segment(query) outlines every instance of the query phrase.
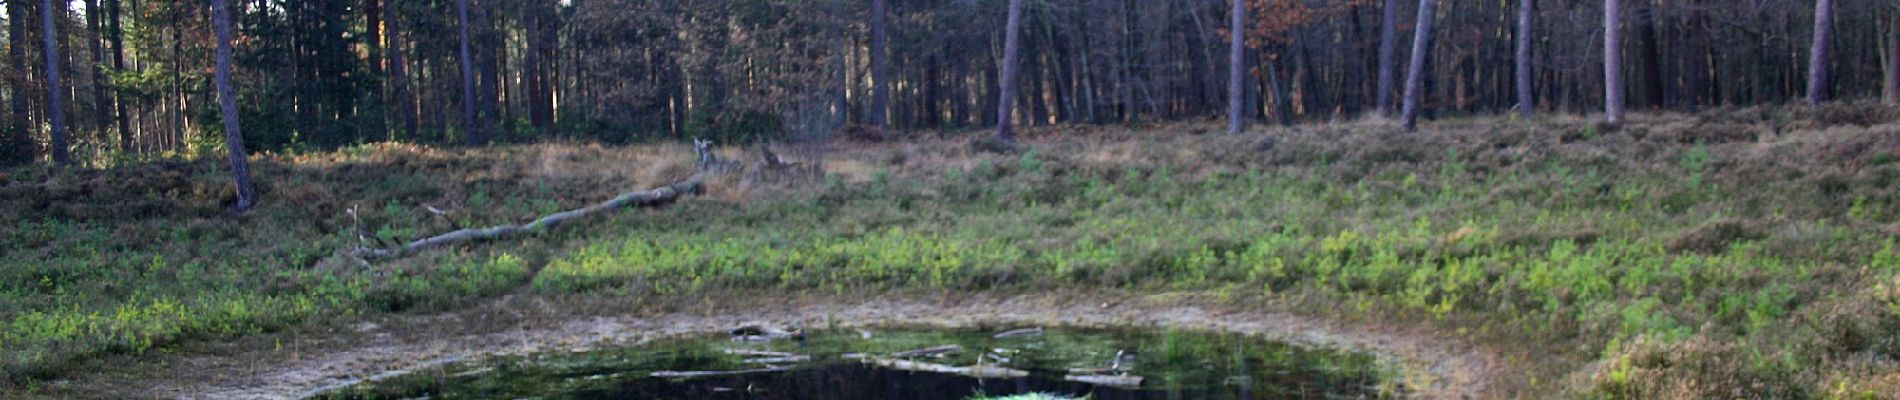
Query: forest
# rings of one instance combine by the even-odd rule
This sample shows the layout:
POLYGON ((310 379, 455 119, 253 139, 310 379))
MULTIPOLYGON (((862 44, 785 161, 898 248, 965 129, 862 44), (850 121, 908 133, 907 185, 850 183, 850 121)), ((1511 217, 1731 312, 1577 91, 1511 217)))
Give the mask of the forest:
MULTIPOLYGON (((319 150, 372 142, 472 144, 569 138, 624 143, 695 137, 748 141, 862 125, 906 131, 995 127, 1007 5, 992 0, 472 1, 238 1, 232 1, 233 77, 247 149, 258 151, 319 150)), ((1341 121, 1396 112, 1411 53, 1425 53, 1418 109, 1427 118, 1530 112, 1589 113, 1605 110, 1605 25, 1622 37, 1609 58, 1621 66, 1627 106, 1637 110, 1690 111, 1714 107, 1790 103, 1802 98, 1896 101, 1896 13, 1893 4, 1876 0, 1845 0, 1819 9, 1812 1, 1629 1, 1607 26, 1602 1, 1444 1, 1421 23, 1419 9, 1434 2, 1246 0, 1242 64, 1230 64, 1229 1, 1043 1, 1025 3, 1021 18, 1015 122, 1022 125, 1106 124, 1215 118, 1228 113, 1229 71, 1242 70, 1240 116, 1283 124, 1341 121), (1817 62, 1826 77, 1811 89, 1809 49, 1817 42, 1832 50, 1817 62), (1816 10, 1827 10, 1832 35, 1815 35, 1816 10), (1442 29, 1414 36, 1417 27, 1434 23, 1442 29)), ((191 2, 99 0, 63 2, 8 1, 7 131, 9 163, 38 163, 64 151, 86 166, 213 150, 223 143, 212 74, 216 40, 210 8, 191 2), (54 115, 66 119, 54 135, 54 115), (64 101, 48 101, 50 88, 64 101)))
POLYGON ((801 390, 744 392, 740 398, 822 399, 878 391, 856 386, 814 394, 815 382, 893 380, 874 371, 938 374, 946 398, 1900 398, 1900 17, 1900 1, 1875 0, 7 0, 0 136, 0 398, 614 398, 570 375, 685 399, 774 384, 801 390), (593 352, 723 332, 770 341, 810 335, 832 353, 814 359, 801 348, 693 348, 697 357, 768 356, 702 365, 644 353, 605 365, 593 352), (968 330, 1046 326, 1061 353, 1023 354, 968 330), (974 351, 953 356, 836 339, 890 329, 909 346, 933 345, 934 326, 974 351), (1221 348, 1248 342, 1211 334, 1258 336, 1303 352, 1221 348), (1233 379, 1195 377, 1193 365, 1216 365, 1233 379))

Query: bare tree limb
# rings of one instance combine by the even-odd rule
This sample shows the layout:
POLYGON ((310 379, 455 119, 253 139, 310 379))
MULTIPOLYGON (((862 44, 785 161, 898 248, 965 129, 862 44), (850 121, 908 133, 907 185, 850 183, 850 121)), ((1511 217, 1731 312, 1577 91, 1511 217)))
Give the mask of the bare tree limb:
POLYGON ((610 200, 579 209, 564 211, 546 215, 524 225, 503 225, 484 228, 461 229, 440 235, 421 239, 393 248, 380 248, 358 247, 348 254, 359 260, 398 258, 410 255, 429 248, 460 242, 497 239, 520 234, 542 231, 568 221, 627 207, 650 207, 669 204, 684 193, 696 193, 702 190, 706 172, 701 172, 677 183, 648 190, 624 193, 610 200))

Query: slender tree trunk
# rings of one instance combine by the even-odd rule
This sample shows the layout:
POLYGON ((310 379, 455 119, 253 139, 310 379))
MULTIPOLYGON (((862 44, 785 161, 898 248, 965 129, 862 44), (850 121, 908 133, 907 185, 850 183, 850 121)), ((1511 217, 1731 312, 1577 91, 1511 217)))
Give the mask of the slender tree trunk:
MULTIPOLYGON (((501 81, 500 67, 506 64, 506 52, 499 40, 498 30, 494 24, 500 19, 493 16, 497 10, 490 7, 475 7, 473 17, 475 18, 474 27, 481 29, 472 35, 473 45, 485 50, 482 54, 478 54, 474 65, 476 70, 475 88, 477 92, 477 130, 482 133, 482 143, 487 144, 490 135, 501 132, 500 126, 487 124, 509 120, 507 104, 504 100, 506 87, 501 81)), ((485 2, 481 5, 491 5, 485 2)))
POLYGON ((998 139, 1006 143, 1014 143, 1014 137, 1011 127, 1012 108, 1016 90, 1015 85, 1019 61, 1020 33, 1022 0, 1010 0, 1007 17, 1003 58, 1000 67, 998 113, 998 139))
POLYGON ((383 20, 386 26, 386 38, 388 45, 384 50, 389 58, 387 71, 394 87, 391 106, 403 130, 403 137, 410 141, 420 140, 417 136, 418 125, 415 107, 410 88, 409 79, 403 53, 403 42, 399 22, 398 3, 391 3, 382 8, 384 15, 383 20))
POLYGON ((886 0, 872 0, 872 45, 870 57, 872 66, 873 82, 872 104, 870 112, 870 122, 874 125, 881 128, 889 126, 889 116, 890 78, 888 64, 888 44, 886 0))
POLYGON ((831 9, 834 26, 833 61, 833 68, 838 75, 838 85, 832 99, 833 127, 842 127, 849 122, 848 101, 851 83, 850 73, 846 60, 847 54, 850 50, 851 46, 848 33, 848 17, 845 12, 845 0, 831 0, 831 9))
POLYGON ((7 1, 9 38, 7 58, 12 72, 8 77, 11 89, 10 106, 11 113, 10 128, 4 137, 4 142, 0 144, 0 164, 29 164, 36 156, 35 143, 32 138, 27 99, 31 90, 28 74, 24 42, 27 34, 27 10, 23 1, 7 1))
POLYGON ((1831 33, 1833 26, 1833 0, 1817 0, 1815 12, 1814 32, 1809 61, 1809 70, 1807 86, 1807 101, 1810 106, 1815 106, 1826 100, 1829 80, 1828 61, 1830 51, 1831 33))
POLYGON ((1605 86, 1605 108, 1607 121, 1613 124, 1622 122, 1625 104, 1624 95, 1625 91, 1621 61, 1621 36, 1620 25, 1621 13, 1620 0, 1605 0, 1605 27, 1604 56, 1605 86))
POLYGON ((469 145, 480 145, 483 141, 477 125, 476 102, 474 91, 474 75, 469 40, 468 0, 458 0, 458 11, 460 52, 460 67, 463 92, 463 106, 465 139, 469 145))
POLYGON ((537 127, 545 130, 551 129, 556 121, 556 112, 554 108, 554 98, 556 90, 559 59, 556 51, 559 41, 558 31, 560 22, 553 1, 538 1, 531 4, 535 12, 536 32, 531 33, 537 48, 532 51, 538 56, 533 63, 537 66, 534 80, 537 84, 538 89, 531 100, 537 127))
POLYGON ((380 75, 383 71, 381 60, 385 60, 381 53, 383 37, 381 20, 382 15, 380 11, 381 1, 377 0, 364 0, 363 12, 366 25, 364 42, 367 52, 367 62, 371 75, 380 75))
POLYGON ((256 198, 251 179, 244 142, 241 133, 235 87, 231 79, 232 71, 231 17, 226 0, 212 0, 214 30, 217 36, 215 76, 220 109, 222 114, 230 161, 237 193, 237 199, 233 209, 238 212, 247 211, 255 205, 256 198))
POLYGON ((1900 104, 1900 12, 1896 12, 1887 25, 1887 39, 1885 49, 1887 62, 1885 66, 1883 92, 1883 101, 1888 104, 1900 104))
POLYGON ((1396 83, 1394 69, 1396 60, 1397 43, 1398 5, 1401 0, 1385 0, 1382 12, 1380 42, 1378 51, 1377 96, 1376 113, 1382 117, 1391 115, 1391 107, 1393 103, 1393 94, 1396 83))
POLYGON ((1232 5, 1230 33, 1230 43, 1228 99, 1229 134, 1239 134, 1245 129, 1246 120, 1243 97, 1245 68, 1244 56, 1245 50, 1244 34, 1245 22, 1245 6, 1243 0, 1232 0, 1232 5))
MULTIPOLYGON (((122 24, 120 19, 122 14, 120 0, 107 0, 107 28, 112 51, 112 67, 115 72, 123 72, 126 67, 122 24)), ((124 103, 116 91, 111 94, 114 119, 116 120, 119 132, 120 150, 127 153, 135 151, 134 136, 124 103)))
POLYGON ((1080 3, 1075 8, 1079 34, 1075 35, 1077 54, 1077 77, 1079 84, 1080 107, 1082 111, 1081 119, 1087 123, 1094 124, 1099 122, 1097 115, 1097 96, 1095 82, 1095 69, 1092 60, 1093 45, 1092 40, 1094 33, 1089 22, 1088 3, 1080 3))
POLYGON ((44 48, 43 57, 46 63, 45 74, 49 100, 46 111, 51 127, 51 155, 56 164, 65 165, 72 163, 67 143, 68 141, 63 112, 64 108, 63 88, 61 87, 59 55, 57 43, 56 15, 57 11, 52 0, 42 0, 41 7, 44 48))
MULTIPOLYGON (((180 10, 170 10, 170 20, 172 27, 169 31, 172 41, 170 50, 172 54, 170 65, 172 99, 166 99, 165 104, 169 107, 171 124, 169 135, 164 141, 164 149, 171 150, 181 148, 184 141, 186 96, 183 89, 182 66, 184 59, 182 49, 183 42, 181 32, 182 28, 180 10)), ((307 117, 307 112, 299 112, 299 126, 314 131, 313 127, 305 123, 312 119, 307 117)))
POLYGON ((1262 62, 1265 68, 1264 73, 1267 77, 1268 88, 1272 98, 1273 114, 1282 126, 1294 125, 1293 110, 1287 85, 1281 78, 1280 65, 1284 58, 1272 57, 1262 62))
POLYGON ((1420 105, 1424 90, 1423 83, 1427 58, 1431 45, 1432 24, 1435 18, 1435 0, 1420 0, 1413 47, 1409 65, 1402 109, 1401 124, 1406 131, 1415 131, 1420 105))
POLYGON ((1639 33, 1640 50, 1642 54, 1642 74, 1644 103, 1646 107, 1655 108, 1661 108, 1666 107, 1664 81, 1661 64, 1662 57, 1658 42, 1657 25, 1658 6, 1654 4, 1649 0, 1638 0, 1641 5, 1641 25, 1639 33))
POLYGON ((1534 8, 1534 0, 1520 0, 1515 54, 1516 64, 1515 76, 1518 101, 1516 107, 1519 117, 1530 118, 1534 113, 1536 105, 1533 89, 1532 51, 1532 39, 1534 8))
POLYGON ((96 136, 102 146, 109 139, 106 131, 112 124, 111 101, 105 92, 108 68, 102 47, 104 26, 101 18, 103 14, 100 0, 86 0, 86 16, 88 28, 87 36, 92 65, 88 71, 91 75, 90 83, 93 105, 92 114, 96 136))

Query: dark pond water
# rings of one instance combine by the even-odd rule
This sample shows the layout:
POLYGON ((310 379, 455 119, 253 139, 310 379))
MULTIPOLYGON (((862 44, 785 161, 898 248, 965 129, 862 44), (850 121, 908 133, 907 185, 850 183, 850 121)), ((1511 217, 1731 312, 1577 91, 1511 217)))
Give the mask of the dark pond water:
POLYGON ((1036 393, 1101 400, 1134 399, 1299 399, 1395 397, 1403 393, 1376 359, 1368 355, 1297 347, 1253 337, 1172 332, 1057 330, 1026 336, 994 338, 995 331, 904 330, 864 332, 854 331, 814 332, 801 341, 737 342, 721 334, 665 341, 633 348, 520 357, 479 365, 451 365, 321 394, 319 398, 348 399, 395 398, 712 399, 750 399, 773 400, 822 399, 959 400, 1036 393), (961 351, 935 356, 891 357, 895 352, 958 345, 961 351), (753 371, 727 375, 655 378, 654 374, 713 372, 753 371), (767 352, 796 354, 810 361, 790 362, 767 352), (948 372, 919 372, 918 365, 924 369, 965 368, 948 372), (911 370, 889 368, 900 359, 911 370))

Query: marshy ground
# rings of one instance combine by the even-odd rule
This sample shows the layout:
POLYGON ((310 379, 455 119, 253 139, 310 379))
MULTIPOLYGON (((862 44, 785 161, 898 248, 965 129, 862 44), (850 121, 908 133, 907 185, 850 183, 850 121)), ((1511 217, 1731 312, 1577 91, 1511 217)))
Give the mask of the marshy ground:
MULTIPOLYGON (((686 145, 541 144, 462 149, 370 144, 326 153, 258 156, 254 164, 264 204, 245 216, 222 211, 231 196, 218 160, 162 161, 103 170, 13 169, 0 176, 0 244, 0 397, 170 397, 289 396, 363 376, 449 359, 628 343, 753 319, 880 324, 907 320, 960 326, 1078 318, 1093 324, 1163 324, 1260 334, 1369 351, 1412 365, 1407 375, 1428 397, 1891 398, 1900 386, 1900 167, 1900 109, 1850 104, 1817 108, 1771 107, 1638 116, 1618 127, 1578 118, 1444 120, 1411 134, 1377 121, 1255 129, 1245 136, 1224 136, 1213 123, 1033 128, 1015 148, 989 147, 973 133, 909 133, 895 139, 843 138, 827 146, 784 151, 790 159, 823 163, 825 176, 785 181, 738 173, 713 178, 704 194, 661 209, 636 209, 513 240, 458 245, 365 265, 337 255, 358 246, 418 238, 457 228, 517 222, 685 178, 696 170, 686 145)), ((729 158, 754 160, 751 148, 729 148, 729 158)))

